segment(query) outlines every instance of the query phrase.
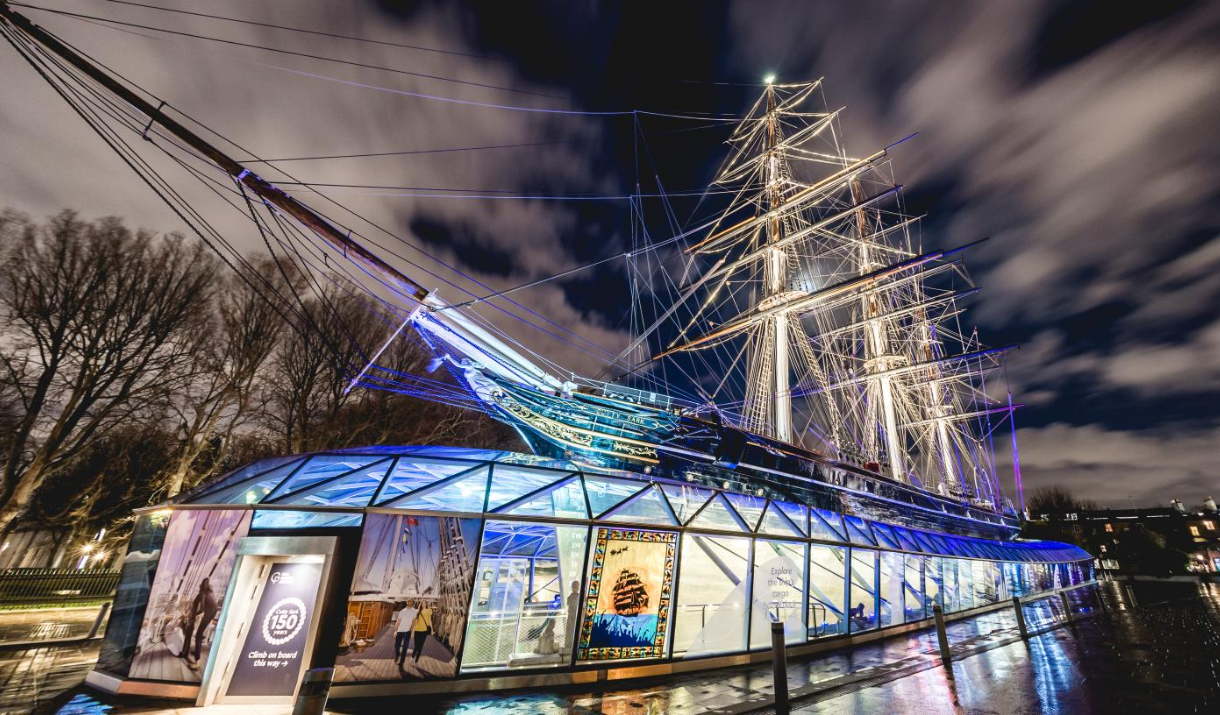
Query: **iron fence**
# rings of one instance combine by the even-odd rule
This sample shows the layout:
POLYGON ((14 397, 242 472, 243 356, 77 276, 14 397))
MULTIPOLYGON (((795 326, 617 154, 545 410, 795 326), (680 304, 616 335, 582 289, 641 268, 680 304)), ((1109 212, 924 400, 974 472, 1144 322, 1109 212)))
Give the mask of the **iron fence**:
POLYGON ((85 570, 42 568, 19 568, 0 571, 0 604, 61 603, 110 599, 113 595, 121 573, 116 570, 85 570))

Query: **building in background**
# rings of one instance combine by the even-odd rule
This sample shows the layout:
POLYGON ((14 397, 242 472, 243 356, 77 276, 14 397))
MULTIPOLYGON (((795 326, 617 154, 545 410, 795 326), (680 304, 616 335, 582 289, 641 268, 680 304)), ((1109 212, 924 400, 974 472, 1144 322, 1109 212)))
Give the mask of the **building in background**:
POLYGON ((1081 509, 1030 514, 1030 521, 1025 533, 1040 538, 1059 539, 1080 546, 1095 555, 1098 572, 1114 576, 1139 576, 1158 577, 1220 573, 1220 513, 1213 498, 1209 496, 1200 504, 1189 508, 1175 498, 1169 506, 1120 509, 1081 509))

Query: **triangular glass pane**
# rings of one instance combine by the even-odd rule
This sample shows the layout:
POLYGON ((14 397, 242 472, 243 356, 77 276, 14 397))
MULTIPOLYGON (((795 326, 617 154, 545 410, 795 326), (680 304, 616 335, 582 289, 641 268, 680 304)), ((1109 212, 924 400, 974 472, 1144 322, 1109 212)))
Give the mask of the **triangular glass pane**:
POLYGON ((766 498, 733 493, 725 493, 725 495, 752 532, 757 527, 763 511, 766 505, 766 498))
POLYGON ((306 488, 325 480, 369 465, 384 458, 383 456, 369 455, 314 455, 298 470, 272 493, 268 499, 275 499, 286 494, 306 488))
POLYGON ((858 517, 844 515, 844 522, 847 528, 847 534, 851 543, 862 545, 877 546, 876 540, 872 536, 867 522, 858 517))
POLYGON ((816 508, 811 508, 811 537, 824 540, 844 542, 846 538, 843 528, 840 514, 833 512, 816 508))
POLYGON ((398 500, 386 505, 404 509, 416 509, 481 513, 483 510, 490 469, 484 466, 446 482, 432 487, 426 487, 398 500))
POLYGON ((398 460, 380 495, 378 496, 376 505, 380 505, 409 493, 444 480, 462 472, 474 469, 479 465, 473 462, 447 461, 404 456, 398 460))
POLYGON ((296 465, 302 462, 304 458, 300 456, 292 455, 290 456, 265 458, 231 471, 209 483, 202 484, 187 492, 182 493, 170 501, 178 503, 212 503, 203 498, 208 495, 244 482, 254 477, 288 465, 296 465))
POLYGON ((898 540, 902 548, 909 551, 920 551, 921 549, 915 541, 912 535, 905 527, 893 526, 891 528, 898 540))
POLYGON ((716 494, 688 525, 692 527, 701 527, 711 529, 734 531, 749 531, 740 517, 736 514, 725 500, 723 494, 716 494))
POLYGON ((911 529, 911 534, 919 546, 921 551, 932 554, 940 553, 939 551, 927 536, 925 533, 911 529))
POLYGON ((765 511, 758 529, 759 533, 782 535, 793 535, 800 536, 804 535, 779 508, 773 501, 765 511))
POLYGON ((714 494, 713 490, 688 484, 677 484, 664 483, 659 484, 666 495, 670 505, 681 522, 686 523, 708 500, 714 494))
POLYGON ((381 484, 392 464, 392 459, 387 458, 358 471, 287 496, 274 502, 278 504, 301 504, 331 506, 367 506, 381 484))
POLYGON ((647 487, 648 483, 602 476, 586 475, 584 479, 590 507, 595 518, 647 487))
POLYGON ((579 476, 573 475, 566 480, 517 504, 509 503, 502 513, 529 516, 580 518, 589 518, 583 490, 579 476))
POLYGON ((531 469, 512 465, 498 464, 493 467, 488 503, 488 511, 493 511, 530 493, 549 485, 562 481, 569 475, 561 472, 531 469))
POLYGON ((772 505, 782 511, 802 533, 802 535, 808 535, 808 527, 809 509, 804 505, 780 501, 772 501, 772 505))
POLYGON ((897 540, 887 525, 873 522, 872 527, 873 536, 877 539, 880 546, 896 549, 901 548, 897 540))
POLYGON ((199 498, 195 503, 212 504, 254 504, 266 498, 280 483, 286 479, 301 462, 295 461, 272 470, 247 481, 239 483, 199 498))
POLYGON ((645 492, 616 508, 611 512, 602 516, 599 520, 622 522, 637 522, 653 524, 674 525, 678 523, 660 491, 653 487, 649 487, 645 492))

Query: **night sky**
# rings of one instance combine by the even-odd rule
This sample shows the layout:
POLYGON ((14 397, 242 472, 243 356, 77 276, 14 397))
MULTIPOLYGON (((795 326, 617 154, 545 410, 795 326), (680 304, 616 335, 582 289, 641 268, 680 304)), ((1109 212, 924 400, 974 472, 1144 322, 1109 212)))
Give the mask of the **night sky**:
MULTIPOLYGON (((1021 463, 1027 489, 1060 482, 1082 496, 1116 507, 1220 496, 1220 141, 1220 2, 949 2, 533 3, 259 2, 163 3, 159 5, 385 41, 378 45, 170 13, 101 0, 31 0, 44 7, 404 70, 412 76, 17 9, 264 159, 523 144, 483 150, 280 163, 307 182, 413 187, 409 189, 327 189, 329 195, 390 229, 402 242, 382 237, 393 252, 429 251, 499 289, 625 251, 632 229, 626 201, 438 198, 436 189, 476 189, 485 195, 622 196, 634 190, 671 192, 676 224, 695 225, 716 207, 679 194, 702 191, 720 161, 730 125, 711 118, 742 113, 755 100, 768 73, 787 83, 824 77, 827 104, 842 107, 847 150, 860 157, 918 131, 892 154, 911 212, 929 212, 922 234, 926 248, 951 247, 990 235, 993 239, 967 256, 982 290, 967 315, 991 345, 1021 343, 1009 359, 1008 376, 1017 402, 1021 463), (671 111, 689 118, 521 112, 486 104, 592 112, 671 111)), ((159 232, 185 229, 7 46, 0 47, 0 203, 40 217, 71 206, 89 217, 116 215, 159 232)), ((613 263, 522 293, 522 302, 614 352, 627 343, 625 273, 613 263)), ((644 202, 644 221, 654 241, 673 233, 659 199, 644 202)), ((581 354, 533 342, 579 372, 595 372, 581 354)), ((228 224, 234 244, 255 249, 259 239, 236 216, 228 224)))

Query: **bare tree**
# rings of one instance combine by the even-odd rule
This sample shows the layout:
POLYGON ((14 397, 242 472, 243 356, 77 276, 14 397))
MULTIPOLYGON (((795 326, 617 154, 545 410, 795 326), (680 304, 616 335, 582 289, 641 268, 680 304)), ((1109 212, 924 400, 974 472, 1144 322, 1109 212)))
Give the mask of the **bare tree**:
POLYGON ((240 275, 228 274, 222 279, 208 330, 201 332, 192 352, 193 359, 191 379, 185 381, 181 391, 170 404, 178 426, 180 448, 165 471, 165 496, 173 496, 209 476, 225 461, 224 455, 235 433, 247 425, 263 406, 261 383, 265 367, 286 327, 278 297, 283 295, 289 281, 299 279, 297 271, 281 271, 269 257, 256 258, 240 275))
POLYGON ((206 327, 199 322, 215 283, 215 262, 202 246, 174 235, 158 239, 143 230, 135 234, 114 217, 86 223, 67 210, 40 226, 10 211, 0 216, 0 240, 6 251, 0 266, 0 308, 6 325, 0 355, 4 389, 18 401, 19 421, 3 439, 4 464, 0 476, 0 533, 27 509, 36 490, 56 468, 77 454, 117 424, 163 413, 166 401, 183 378, 196 340, 189 339, 206 327))

